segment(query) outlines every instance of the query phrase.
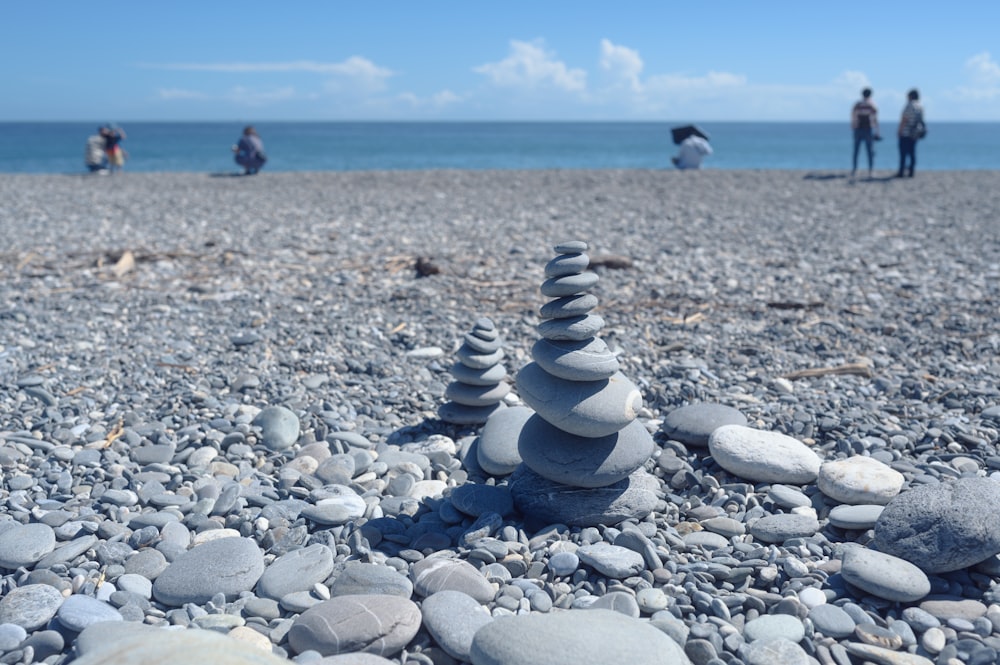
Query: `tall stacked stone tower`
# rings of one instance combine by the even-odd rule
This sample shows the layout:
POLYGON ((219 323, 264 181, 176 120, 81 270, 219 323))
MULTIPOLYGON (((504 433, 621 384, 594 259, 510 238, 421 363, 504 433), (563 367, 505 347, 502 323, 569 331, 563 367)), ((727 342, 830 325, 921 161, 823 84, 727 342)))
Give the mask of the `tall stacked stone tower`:
POLYGON ((536 327, 542 338, 532 348, 533 361, 519 371, 516 381, 520 398, 535 411, 521 430, 517 446, 524 464, 511 478, 510 488, 520 512, 542 520, 577 525, 613 524, 629 517, 643 517, 656 506, 655 481, 642 467, 655 448, 651 434, 635 419, 643 401, 639 389, 619 371, 618 360, 597 335, 604 325, 603 318, 590 312, 599 304, 596 297, 588 292, 598 281, 598 275, 588 270, 587 243, 573 240, 554 247, 557 256, 546 265, 541 294, 553 298, 539 310, 543 321, 536 327))
POLYGON ((510 385, 506 382, 507 372, 501 361, 504 356, 501 337, 491 319, 484 317, 476 321, 472 330, 465 334, 463 343, 457 353, 458 359, 450 371, 454 380, 447 387, 445 396, 449 401, 440 407, 438 412, 441 420, 460 425, 476 425, 484 423, 496 411, 504 408, 503 399, 510 390, 510 385))

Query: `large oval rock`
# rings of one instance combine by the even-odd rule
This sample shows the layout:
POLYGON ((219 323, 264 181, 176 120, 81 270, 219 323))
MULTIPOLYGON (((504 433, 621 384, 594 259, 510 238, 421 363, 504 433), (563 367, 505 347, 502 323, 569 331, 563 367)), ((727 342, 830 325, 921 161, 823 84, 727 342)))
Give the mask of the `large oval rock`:
POLYGON ((481 603, 486 603, 494 599, 495 590, 479 570, 466 561, 440 556, 430 556, 414 564, 410 571, 414 589, 420 595, 426 597, 443 590, 453 590, 462 592, 481 603))
POLYGON ((922 570, 910 562, 888 554, 860 547, 850 547, 844 552, 841 575, 847 582, 875 596, 893 601, 907 603, 917 601, 930 593, 931 587, 928 577, 922 570))
POLYGON ((555 482, 539 475, 523 464, 511 477, 509 487, 517 509, 535 524, 541 526, 558 523, 575 526, 615 525, 628 518, 642 519, 656 507, 659 481, 641 468, 626 478, 609 486, 594 488, 572 487, 555 482))
POLYGON ((899 493, 904 481, 903 475, 885 464, 873 458, 861 455, 822 463, 817 479, 817 484, 821 492, 830 498, 845 504, 870 504, 885 505, 899 493))
POLYGON ((800 441, 784 434, 737 425, 724 425, 714 430, 709 439, 709 451, 717 463, 732 474, 751 481, 802 484, 815 481, 822 461, 817 454, 800 441))
POLYGON ((193 663, 211 663, 215 665, 288 665, 289 661, 263 651, 258 648, 210 630, 180 630, 152 629, 139 631, 108 642, 73 661, 74 665, 107 665, 111 663, 118 665, 189 665, 193 663))
POLYGON ((312 649, 325 656, 361 651, 387 657, 398 653, 415 636, 421 625, 421 613, 416 604, 409 600, 392 595, 347 595, 333 598, 315 605, 304 612, 294 621, 288 635, 289 643, 298 654, 312 649))
POLYGON ((498 618, 477 631, 472 643, 471 662, 475 665, 569 665, 623 663, 675 665, 691 665, 689 660, 680 646, 664 633, 646 622, 631 618, 613 610, 593 609, 546 614, 536 613, 498 618))
POLYGON ((246 538, 230 537, 209 541, 181 554, 158 576, 153 585, 153 593, 156 600, 170 606, 179 607, 186 603, 202 604, 208 602, 216 593, 223 593, 229 601, 233 600, 242 592, 252 590, 264 571, 263 553, 253 540, 246 538))
POLYGON ((476 600, 460 592, 447 590, 433 594, 425 599, 421 606, 423 625, 441 647, 452 657, 463 662, 469 662, 471 645, 477 631, 493 620, 489 611, 476 600))
POLYGON ((516 380, 520 396, 538 415, 559 429, 583 437, 603 437, 619 431, 634 420, 643 403, 640 391, 624 374, 618 372, 606 380, 592 381, 569 381, 549 374, 533 361, 519 371, 516 380))
POLYGON ((324 544, 314 544, 307 547, 289 552, 276 559, 264 572, 257 585, 257 595, 279 601, 286 594, 299 591, 307 591, 316 583, 324 581, 333 570, 333 552, 324 544))
POLYGON ((736 409, 725 405, 710 403, 696 403, 677 408, 670 412, 663 420, 662 431, 669 437, 687 445, 705 448, 708 444, 710 435, 719 427, 732 424, 746 426, 747 420, 743 413, 736 409))
POLYGON ((28 584, 13 589, 6 593, 0 600, 0 624, 8 623, 20 626, 29 632, 36 630, 47 624, 56 614, 64 599, 59 590, 47 584, 28 584))
POLYGON ((988 478, 966 477, 935 484, 924 485, 901 493, 888 503, 876 522, 874 543, 878 550, 912 562, 926 572, 939 573, 957 570, 979 563, 1000 552, 1000 483, 988 478))
POLYGON ((261 442, 270 450, 279 452, 288 449, 297 442, 300 432, 300 421, 293 411, 281 406, 270 406, 261 410, 251 423, 261 428, 261 442))
POLYGON ((531 409, 521 406, 516 406, 498 411, 489 417, 480 433, 476 454, 479 465, 486 473, 496 476, 501 476, 511 474, 522 461, 518 449, 518 440, 524 424, 534 413, 531 409))
POLYGON ((11 521, 0 523, 0 568, 15 569, 24 566, 29 568, 46 555, 54 550, 56 542, 55 534, 51 526, 43 523, 32 523, 25 525, 11 521))

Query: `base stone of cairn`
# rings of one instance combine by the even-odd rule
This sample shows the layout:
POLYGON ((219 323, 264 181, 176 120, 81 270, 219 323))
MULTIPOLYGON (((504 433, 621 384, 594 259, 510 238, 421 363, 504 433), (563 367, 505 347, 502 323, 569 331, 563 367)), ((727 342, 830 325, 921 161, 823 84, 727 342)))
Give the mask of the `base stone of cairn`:
POLYGON ((439 408, 438 413, 441 420, 458 425, 479 425, 485 423, 493 413, 506 407, 502 400, 510 392, 510 385, 506 382, 507 372, 501 361, 504 356, 501 337, 491 319, 483 317, 476 321, 472 330, 465 334, 463 342, 456 354, 458 359, 449 370, 454 380, 446 387, 445 398, 449 400, 439 408))
POLYGON ((540 308, 541 323, 536 327, 542 338, 532 348, 533 361, 520 370, 516 380, 519 396, 534 412, 519 432, 518 447, 523 463, 508 481, 516 506, 526 517, 573 526, 612 525, 629 518, 643 518, 656 507, 658 482, 642 468, 656 447, 651 434, 635 419, 643 404, 640 390, 619 370, 618 360, 597 335, 605 323, 601 317, 591 313, 599 301, 588 291, 598 282, 599 276, 589 270, 588 244, 577 240, 555 246, 556 257, 547 263, 541 293, 553 299, 540 308))

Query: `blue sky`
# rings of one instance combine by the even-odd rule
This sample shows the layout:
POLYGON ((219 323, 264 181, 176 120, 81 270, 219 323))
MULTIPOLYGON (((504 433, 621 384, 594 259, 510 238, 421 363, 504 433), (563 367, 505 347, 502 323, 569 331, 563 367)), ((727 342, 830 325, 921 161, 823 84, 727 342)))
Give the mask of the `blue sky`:
POLYGON ((0 25, 0 120, 657 120, 704 121, 777 120, 844 120, 861 87, 871 84, 884 118, 895 121, 910 87, 919 87, 929 120, 1000 120, 1000 2, 712 2, 510 1, 501 2, 449 1, 284 2, 185 0, 152 1, 13 0, 4 3, 0 25))

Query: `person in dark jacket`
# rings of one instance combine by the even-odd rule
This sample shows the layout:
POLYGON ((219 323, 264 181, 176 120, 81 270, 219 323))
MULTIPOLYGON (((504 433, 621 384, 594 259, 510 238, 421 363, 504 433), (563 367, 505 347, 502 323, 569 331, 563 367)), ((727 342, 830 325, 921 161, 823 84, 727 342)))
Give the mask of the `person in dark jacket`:
POLYGON ((267 160, 262 140, 253 126, 246 126, 237 144, 232 147, 236 163, 244 168, 244 175, 252 175, 257 173, 267 160))
POLYGON ((869 178, 872 174, 874 157, 873 141, 881 140, 880 134, 877 107, 871 99, 872 89, 867 87, 862 90, 862 99, 852 107, 851 120, 851 125, 853 132, 853 156, 851 177, 853 178, 857 170, 858 155, 860 146, 864 143, 866 148, 869 178))
POLYGON ((901 178, 905 176, 913 177, 916 159, 916 142, 923 137, 926 131, 923 116, 923 110, 919 100, 919 92, 915 89, 911 89, 907 94, 908 101, 902 113, 898 129, 898 142, 900 159, 898 172, 895 176, 901 178))

